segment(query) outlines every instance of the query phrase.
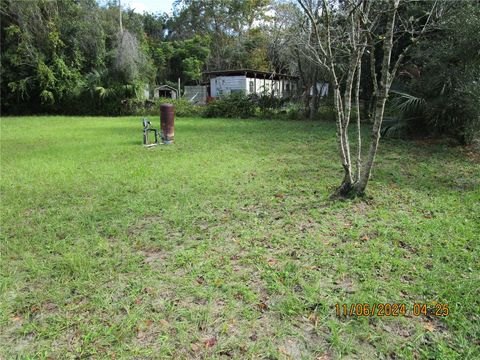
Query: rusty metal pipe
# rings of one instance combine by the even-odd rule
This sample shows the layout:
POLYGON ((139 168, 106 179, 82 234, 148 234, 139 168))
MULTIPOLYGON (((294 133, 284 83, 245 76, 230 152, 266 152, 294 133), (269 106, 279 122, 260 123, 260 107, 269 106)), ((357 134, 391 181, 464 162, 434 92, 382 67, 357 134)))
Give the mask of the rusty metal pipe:
POLYGON ((160 104, 160 115, 161 137, 163 144, 174 144, 174 118, 175 108, 173 104, 163 103, 165 104, 160 104))

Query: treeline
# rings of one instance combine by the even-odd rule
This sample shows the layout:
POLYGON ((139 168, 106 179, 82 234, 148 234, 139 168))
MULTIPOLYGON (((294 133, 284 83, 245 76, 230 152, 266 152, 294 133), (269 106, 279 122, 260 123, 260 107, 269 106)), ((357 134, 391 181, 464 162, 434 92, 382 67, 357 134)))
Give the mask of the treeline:
MULTIPOLYGON (((1 114, 34 114, 43 113, 120 115, 140 113, 149 104, 145 102, 146 91, 161 83, 176 87, 178 77, 182 84, 198 84, 204 70, 246 68, 299 75, 299 104, 289 104, 304 118, 316 119, 325 115, 325 108, 331 107, 333 99, 321 99, 314 84, 332 79, 318 61, 309 57, 306 48, 311 45, 312 28, 307 25, 305 15, 295 1, 255 0, 176 0, 173 14, 139 14, 128 8, 119 8, 118 0, 112 0, 101 6, 94 0, 0 0, 1 30, 1 114)), ((426 1, 401 1, 395 35, 392 55, 395 61, 405 48, 409 46, 391 90, 382 131, 384 136, 414 137, 436 135, 454 136, 464 143, 472 141, 480 126, 480 5, 477 0, 452 1, 437 0, 435 14, 428 14, 433 2, 426 1), (412 43, 416 29, 404 29, 410 18, 423 19, 435 16, 435 26, 412 43)), ((363 55, 361 70, 360 112, 363 121, 371 121, 372 107, 375 102, 371 63, 381 63, 382 52, 379 44, 363 55)), ((332 27, 341 27, 346 15, 340 6, 334 7, 332 27)), ((343 62, 341 50, 338 61, 340 73, 349 66, 343 62)), ((345 87, 346 70, 339 85, 345 87)), ((311 0, 320 7, 322 0, 311 0)), ((382 34, 382 20, 377 33, 382 34)))
POLYGON ((157 84, 175 85, 179 77, 183 85, 199 83, 203 70, 238 67, 248 67, 264 70, 272 69, 267 54, 267 37, 261 26, 269 2, 262 0, 236 1, 222 0, 213 2, 188 0, 175 2, 175 14, 170 17, 165 14, 139 14, 128 8, 120 10, 118 1, 111 1, 102 7, 94 0, 33 0, 29 1, 13 0, 1 0, 1 93, 2 97, 1 108, 3 114, 51 113, 76 114, 125 114, 141 104, 146 95, 145 91, 157 84))

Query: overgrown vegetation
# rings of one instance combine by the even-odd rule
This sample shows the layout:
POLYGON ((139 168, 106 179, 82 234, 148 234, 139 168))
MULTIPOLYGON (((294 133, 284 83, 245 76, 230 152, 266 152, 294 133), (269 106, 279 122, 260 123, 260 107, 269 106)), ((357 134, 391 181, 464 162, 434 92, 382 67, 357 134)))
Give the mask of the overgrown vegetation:
POLYGON ((334 124, 307 121, 180 119, 175 123, 175 145, 146 149, 141 147, 141 124, 138 117, 107 118, 71 117, 13 117, 1 119, 1 147, 0 322, 0 358, 136 358, 149 359, 212 358, 377 359, 381 358, 474 359, 480 358, 478 301, 480 209, 479 157, 462 148, 448 148, 441 143, 386 140, 378 155, 378 165, 370 184, 370 199, 331 203, 326 200, 341 174, 337 161, 334 124), (410 311, 415 302, 431 305, 449 303, 449 316, 337 317, 334 305, 360 303, 404 303, 410 311))
MULTIPOLYGON (((238 92, 210 101, 205 109, 204 115, 207 117, 245 118, 256 116, 263 118, 268 118, 277 115, 281 116, 282 112, 282 107, 284 115, 289 112, 288 105, 289 99, 286 98, 282 99, 266 94, 260 95, 254 94, 246 95, 242 92, 238 92)), ((295 105, 290 105, 290 109, 295 107, 295 105)))
POLYGON ((148 101, 143 104, 143 107, 139 108, 136 113, 141 116, 146 114, 152 116, 158 117, 160 113, 160 104, 165 103, 169 103, 175 105, 175 115, 181 117, 187 117, 202 116, 204 112, 205 108, 202 106, 198 106, 191 103, 183 98, 176 99, 166 98, 160 98, 153 101, 148 101))
MULTIPOLYGON (((321 102, 315 83, 327 81, 333 84, 327 71, 307 56, 306 49, 314 30, 305 26, 305 16, 296 2, 254 1, 176 1, 174 15, 137 13, 127 7, 119 11, 117 0, 102 2, 102 7, 95 0, 65 1, 40 1, 0 0, 2 57, 1 88, 1 110, 3 114, 88 114, 107 115, 150 114, 152 102, 145 102, 145 93, 161 84, 176 85, 179 77, 182 85, 200 83, 202 71, 247 68, 300 76, 298 103, 269 104, 276 99, 267 96, 247 99, 237 96, 238 104, 223 98, 206 111, 208 116, 247 117, 331 118, 331 109, 321 102), (248 101, 255 100, 253 109, 248 101)), ((409 137, 437 135, 455 136, 463 143, 472 143, 479 129, 479 56, 472 56, 480 51, 478 39, 480 6, 475 0, 456 2, 439 0, 432 15, 430 1, 399 2, 399 16, 403 20, 395 24, 393 63, 407 47, 410 47, 399 69, 400 76, 393 84, 394 89, 422 102, 424 108, 406 109, 408 101, 398 108, 402 96, 394 96, 382 134, 409 137), (435 25, 415 41, 419 28, 427 18, 435 18, 435 25)), ((363 103, 361 121, 372 121, 375 98, 370 62, 375 61, 374 73, 379 75, 382 54, 380 41, 385 19, 378 18, 380 26, 372 30, 376 35, 371 38, 370 50, 362 57, 360 99, 363 103)), ((348 2, 341 2, 341 6, 332 6, 332 32, 345 24, 348 2)), ((342 49, 338 58, 341 90, 345 90, 347 65, 342 49)), ((204 108, 195 109, 179 101, 178 114, 200 115, 204 108)), ((323 0, 309 2, 313 7, 322 8, 323 0)), ((340 39, 343 47, 350 42, 340 39)))
POLYGON ((455 136, 464 145, 472 142, 480 129, 480 56, 471 55, 480 53, 480 40, 478 36, 480 32, 480 5, 468 1, 457 5, 453 4, 449 16, 442 22, 437 30, 422 40, 406 66, 405 64, 402 75, 396 85, 400 90, 394 98, 392 105, 397 110, 395 116, 386 124, 384 131, 387 136, 391 134, 409 136, 415 134, 455 136))
POLYGON ((42 1, 0 0, 2 55, 1 108, 2 114, 89 114, 118 115, 135 113, 144 97, 145 90, 152 89, 158 84, 176 84, 179 77, 182 84, 199 83, 204 67, 214 64, 218 68, 236 66, 267 70, 269 62, 265 55, 266 35, 252 23, 263 18, 267 0, 253 3, 244 1, 236 2, 233 10, 217 2, 177 1, 175 17, 164 14, 138 14, 127 8, 119 12, 118 1, 109 1, 102 7, 95 0, 65 1, 42 1), (234 10, 234 15, 220 16, 222 12, 234 10), (214 29, 210 28, 214 16, 217 25, 214 29), (243 34, 242 40, 238 41, 239 33, 243 34))

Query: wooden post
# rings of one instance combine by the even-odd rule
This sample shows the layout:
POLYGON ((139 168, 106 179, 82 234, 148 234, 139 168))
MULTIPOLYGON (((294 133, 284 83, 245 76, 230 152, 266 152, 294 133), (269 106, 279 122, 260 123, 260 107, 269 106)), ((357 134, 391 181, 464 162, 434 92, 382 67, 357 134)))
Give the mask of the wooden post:
POLYGON ((247 73, 246 71, 244 72, 245 76, 245 83, 246 87, 245 90, 245 94, 248 95, 249 93, 249 83, 247 73))

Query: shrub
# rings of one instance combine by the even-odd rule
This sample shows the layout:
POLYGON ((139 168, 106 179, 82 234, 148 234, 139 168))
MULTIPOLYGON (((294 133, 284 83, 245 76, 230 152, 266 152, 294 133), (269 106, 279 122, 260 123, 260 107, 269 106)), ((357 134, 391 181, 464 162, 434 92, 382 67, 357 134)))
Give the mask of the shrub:
POLYGON ((258 107, 261 116, 269 118, 276 114, 276 110, 281 108, 285 101, 285 100, 278 98, 272 96, 267 94, 259 96, 254 95, 252 98, 258 107))
POLYGON ((205 117, 212 117, 245 118, 257 116, 265 118, 269 118, 287 113, 285 106, 287 100, 274 97, 267 94, 263 95, 251 94, 247 96, 242 92, 236 92, 227 96, 215 99, 209 98, 208 104, 205 110, 205 117))
MULTIPOLYGON (((331 106, 325 105, 321 105, 318 109, 317 117, 321 120, 335 122, 336 120, 336 116, 335 109, 331 106)), ((352 119, 352 120, 356 118, 356 113, 354 109, 352 107, 352 111, 350 115, 350 119, 352 119)))
POLYGON ((285 102, 280 109, 276 111, 276 115, 289 120, 304 120, 305 116, 304 112, 303 105, 301 102, 295 101, 288 101, 290 102, 285 102))
POLYGON ((239 118, 245 118, 252 117, 255 113, 255 104, 253 96, 247 96, 243 93, 232 93, 231 95, 220 98, 215 99, 209 102, 205 109, 204 115, 207 117, 216 117, 239 118))
POLYGON ((429 99, 428 106, 428 115, 427 117, 429 126, 433 127, 437 132, 452 135, 462 144, 471 144, 479 133, 480 127, 480 83, 474 80, 473 75, 471 79, 462 79, 457 82, 456 86, 449 91, 445 91, 446 95, 441 95, 436 98, 429 99))
POLYGON ((175 107, 175 115, 179 117, 198 117, 203 115, 204 107, 192 104, 187 99, 181 98, 177 99, 165 98, 160 98, 153 101, 149 100, 145 101, 145 105, 141 111, 136 114, 141 115, 147 115, 154 116, 159 115, 160 111, 160 104, 165 103, 173 104, 175 107))

